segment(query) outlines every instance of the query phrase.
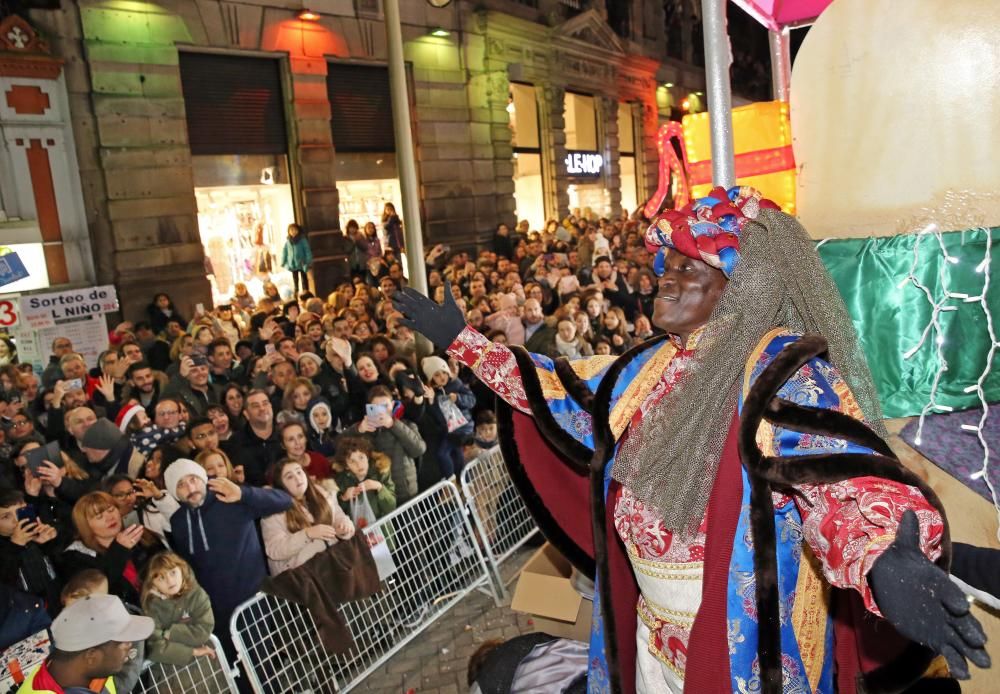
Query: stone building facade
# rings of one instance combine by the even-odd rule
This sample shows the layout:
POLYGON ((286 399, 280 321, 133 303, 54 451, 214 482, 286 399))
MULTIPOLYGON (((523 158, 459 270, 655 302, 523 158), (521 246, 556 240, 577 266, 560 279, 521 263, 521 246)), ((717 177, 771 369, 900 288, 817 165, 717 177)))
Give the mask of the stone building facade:
MULTIPOLYGON (((326 81, 330 61, 385 66, 387 55, 380 0, 314 0, 307 3, 319 21, 299 20, 302 3, 277 0, 63 0, 59 9, 33 9, 27 17, 46 39, 53 55, 62 61, 85 211, 93 255, 93 284, 116 283, 125 317, 137 317, 155 291, 169 291, 183 311, 210 298, 195 198, 192 159, 179 64, 181 51, 279 58, 288 140, 288 164, 296 221, 308 230, 316 258, 315 281, 320 292, 330 291, 338 270, 335 240, 340 224, 334 137, 326 81)), ((702 88, 700 71, 669 57, 664 47, 663 4, 650 0, 630 0, 610 13, 617 30, 611 29, 606 2, 567 0, 457 0, 439 9, 422 0, 400 0, 425 241, 470 248, 487 243, 498 222, 515 223, 514 168, 509 109, 511 82, 532 84, 537 98, 545 216, 558 219, 569 213, 564 107, 566 91, 591 95, 597 108, 599 150, 605 165, 600 175, 611 213, 620 212, 618 109, 629 108, 636 125, 635 178, 641 199, 656 188, 655 134, 665 108, 664 82, 692 91, 702 88)))

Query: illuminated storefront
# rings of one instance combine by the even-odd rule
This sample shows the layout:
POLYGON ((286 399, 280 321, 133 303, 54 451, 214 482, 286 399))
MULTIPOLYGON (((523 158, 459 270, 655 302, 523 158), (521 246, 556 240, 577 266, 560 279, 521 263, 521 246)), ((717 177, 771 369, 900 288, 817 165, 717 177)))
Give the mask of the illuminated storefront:
POLYGON ((402 210, 400 188, 397 170, 388 69, 383 65, 329 62, 327 76, 327 91, 331 112, 330 124, 336 157, 336 185, 339 195, 339 225, 345 230, 349 221, 354 219, 362 229, 368 221, 374 223, 384 248, 386 244, 381 219, 385 203, 391 202, 397 210, 402 210))
POLYGON ((539 230, 543 228, 546 220, 542 171, 542 162, 538 120, 538 110, 535 86, 511 82, 510 87, 510 99, 507 109, 510 118, 514 163, 514 184, 515 214, 518 220, 528 220, 531 229, 539 230))
POLYGON ((605 161, 598 143, 599 128, 595 96, 566 91, 564 100, 565 138, 567 155, 564 163, 570 182, 567 191, 569 198, 569 208, 572 215, 586 218, 609 217, 611 213, 610 195, 605 182, 605 161))
POLYGON ((629 214, 633 213, 641 203, 638 194, 635 125, 635 115, 633 105, 625 102, 619 102, 618 109, 619 173, 620 178, 621 204, 624 211, 629 214))
POLYGON ((206 257, 205 270, 211 284, 215 304, 226 303, 233 297, 235 283, 245 283, 253 296, 262 296, 264 282, 273 281, 283 296, 292 295, 291 275, 279 265, 288 225, 296 222, 288 162, 288 149, 281 84, 281 67, 278 59, 181 52, 180 63, 192 159, 192 167, 199 233, 206 257))

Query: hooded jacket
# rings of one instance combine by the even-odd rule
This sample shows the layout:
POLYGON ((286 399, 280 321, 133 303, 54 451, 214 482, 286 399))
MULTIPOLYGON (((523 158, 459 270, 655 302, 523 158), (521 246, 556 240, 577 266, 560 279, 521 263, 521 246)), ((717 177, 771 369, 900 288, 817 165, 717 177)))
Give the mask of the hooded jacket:
POLYGON ((172 545, 177 553, 190 563, 200 584, 210 596, 217 622, 223 629, 228 630, 228 619, 237 606, 255 594, 267 573, 265 554, 260 542, 255 521, 263 517, 288 510, 292 502, 291 497, 283 491, 242 486, 242 498, 236 503, 225 503, 217 499, 213 491, 207 489, 204 503, 197 508, 183 504, 170 518, 172 545))
POLYGON ((374 448, 391 459, 390 475, 395 487, 395 493, 401 505, 418 493, 416 460, 426 452, 426 445, 413 423, 394 418, 392 428, 378 428, 375 432, 365 433, 360 431, 356 423, 347 430, 351 435, 362 437, 370 441, 374 448))

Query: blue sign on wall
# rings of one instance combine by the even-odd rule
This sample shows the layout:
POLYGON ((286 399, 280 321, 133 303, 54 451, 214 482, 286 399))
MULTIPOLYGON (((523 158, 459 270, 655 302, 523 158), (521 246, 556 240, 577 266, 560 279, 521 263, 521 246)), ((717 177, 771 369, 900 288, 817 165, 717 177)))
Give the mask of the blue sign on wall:
POLYGON ((11 252, 0 256, 0 287, 7 285, 22 279, 28 277, 29 273, 16 252, 11 252))

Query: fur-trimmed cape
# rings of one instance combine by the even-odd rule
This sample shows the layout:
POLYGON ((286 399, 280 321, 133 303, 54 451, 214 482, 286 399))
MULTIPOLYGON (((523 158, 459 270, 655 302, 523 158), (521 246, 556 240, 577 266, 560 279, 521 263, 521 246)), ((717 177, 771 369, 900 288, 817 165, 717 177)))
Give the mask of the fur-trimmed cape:
MULTIPOLYGON (((760 628, 758 646, 763 693, 781 692, 781 655, 775 550, 775 530, 771 493, 797 484, 831 482, 862 476, 880 477, 917 487, 945 519, 942 506, 933 491, 900 464, 886 444, 860 421, 838 412, 800 406, 777 397, 782 385, 811 359, 826 352, 826 343, 821 336, 807 335, 788 344, 756 379, 744 400, 742 417, 735 416, 728 430, 717 477, 709 499, 703 598, 688 643, 685 689, 694 693, 731 691, 726 616, 729 565, 742 492, 741 464, 746 469, 751 491, 751 527, 755 542, 754 567, 760 628), (788 458, 763 456, 754 438, 762 419, 795 431, 842 439, 870 449, 872 453, 826 454, 788 458)), ((499 402, 500 444, 513 481, 545 537, 584 574, 597 578, 602 613, 597 621, 603 629, 610 690, 624 694, 635 691, 637 585, 626 553, 614 527, 608 500, 614 498, 618 486, 613 480, 605 497, 605 472, 617 444, 609 422, 613 392, 630 362, 661 343, 655 339, 629 350, 604 373, 595 391, 561 359, 554 366, 564 390, 587 407, 593 418, 594 453, 570 437, 552 417, 529 354, 514 347, 533 418, 499 402)), ((856 591, 832 590, 838 691, 867 693, 933 691, 960 691, 952 679, 921 680, 934 654, 901 638, 889 624, 866 611, 856 591)), ((951 556, 946 521, 939 564, 946 570, 951 556)))

